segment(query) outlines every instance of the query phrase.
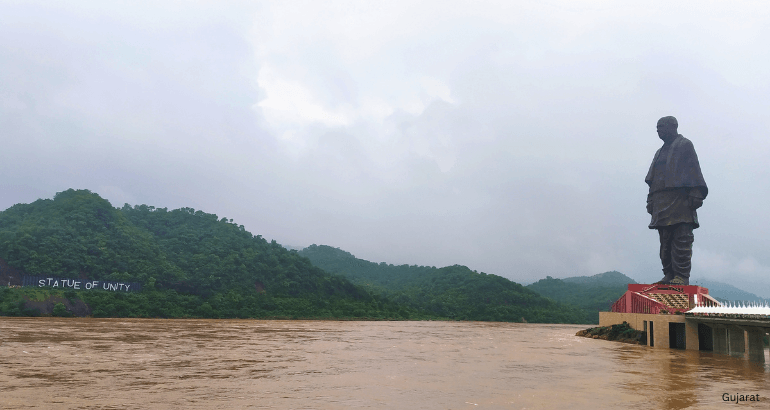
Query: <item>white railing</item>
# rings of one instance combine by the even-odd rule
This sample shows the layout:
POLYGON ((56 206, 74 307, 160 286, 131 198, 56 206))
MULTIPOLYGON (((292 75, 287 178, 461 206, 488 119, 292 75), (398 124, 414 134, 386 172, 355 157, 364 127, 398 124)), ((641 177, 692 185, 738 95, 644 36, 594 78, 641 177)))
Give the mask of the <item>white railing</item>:
POLYGON ((711 306, 699 305, 685 313, 700 314, 719 314, 742 315, 751 315, 770 316, 770 305, 766 302, 727 302, 719 306, 711 306))

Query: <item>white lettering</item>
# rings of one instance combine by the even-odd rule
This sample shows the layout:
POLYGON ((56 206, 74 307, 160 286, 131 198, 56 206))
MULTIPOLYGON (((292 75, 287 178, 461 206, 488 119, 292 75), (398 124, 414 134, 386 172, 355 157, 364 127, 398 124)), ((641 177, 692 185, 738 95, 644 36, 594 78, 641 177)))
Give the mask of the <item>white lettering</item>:
MULTIPOLYGON (((36 279, 38 287, 67 288, 71 288, 77 290, 85 289, 87 290, 96 289, 100 287, 109 291, 118 291, 129 292, 133 287, 133 283, 115 282, 102 281, 96 280, 90 281, 78 279, 48 277, 38 278, 36 279)), ((24 286, 34 286, 34 280, 25 278, 24 281, 29 284, 24 286)))

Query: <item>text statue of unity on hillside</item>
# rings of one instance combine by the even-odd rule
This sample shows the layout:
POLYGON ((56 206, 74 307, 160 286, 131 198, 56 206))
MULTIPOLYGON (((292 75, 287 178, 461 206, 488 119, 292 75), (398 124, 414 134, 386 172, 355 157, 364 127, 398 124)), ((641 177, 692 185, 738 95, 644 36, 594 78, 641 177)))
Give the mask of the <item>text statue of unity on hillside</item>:
POLYGON ((688 285, 691 267, 692 247, 694 239, 693 230, 699 227, 696 211, 701 206, 708 192, 692 142, 677 133, 678 123, 675 117, 669 116, 660 119, 657 124, 657 132, 663 144, 654 157, 645 181, 649 186, 649 193, 647 199, 647 212, 653 215, 649 228, 658 230, 660 241, 660 256, 663 267, 664 278, 658 283, 688 285))

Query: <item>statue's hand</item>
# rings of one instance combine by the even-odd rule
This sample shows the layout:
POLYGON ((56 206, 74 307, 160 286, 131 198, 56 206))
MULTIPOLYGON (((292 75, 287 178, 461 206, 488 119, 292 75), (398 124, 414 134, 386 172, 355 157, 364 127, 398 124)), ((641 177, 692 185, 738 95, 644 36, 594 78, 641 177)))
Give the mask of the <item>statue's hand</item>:
POLYGON ((652 201, 648 201, 647 204, 646 208, 648 213, 651 214, 652 214, 653 210, 653 206, 652 201))
POLYGON ((701 207, 703 203, 703 199, 695 197, 690 197, 690 206, 693 210, 697 209, 701 207))

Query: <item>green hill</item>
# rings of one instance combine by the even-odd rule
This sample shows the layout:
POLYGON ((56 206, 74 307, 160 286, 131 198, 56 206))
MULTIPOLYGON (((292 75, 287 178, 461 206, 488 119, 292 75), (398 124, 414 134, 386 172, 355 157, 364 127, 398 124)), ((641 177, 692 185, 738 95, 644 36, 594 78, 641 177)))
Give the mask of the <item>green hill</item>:
POLYGON ((584 315, 580 310, 560 304, 543 297, 519 284, 498 276, 473 271, 464 266, 457 265, 440 268, 411 265, 396 266, 384 263, 376 263, 357 258, 350 253, 325 245, 313 245, 298 252, 308 258, 316 266, 333 273, 343 275, 352 281, 374 291, 382 292, 395 301, 439 316, 462 320, 547 322, 552 323, 587 323, 584 315))
POLYGON ((330 274, 312 265, 308 259, 251 233, 227 219, 188 208, 173 210, 142 205, 117 209, 96 194, 86 190, 70 190, 58 193, 53 199, 38 200, 30 204, 17 204, 0 213, 0 260, 0 284, 20 285, 20 275, 50 275, 64 278, 139 282, 143 288, 141 293, 121 293, 102 291, 53 290, 46 288, 0 288, 0 315, 24 315, 51 312, 51 299, 59 302, 58 314, 78 312, 99 317, 213 317, 400 318, 420 316, 419 312, 398 305, 340 276, 330 274))
POLYGON ((611 304, 624 294, 629 283, 636 283, 634 280, 617 271, 612 271, 590 276, 573 277, 562 279, 555 279, 549 276, 526 287, 541 295, 562 303, 574 306, 582 310, 592 323, 599 323, 599 311, 608 311, 611 304))
POLYGON ((562 280, 568 283, 576 283, 589 285, 597 287, 604 287, 621 286, 625 287, 629 284, 636 284, 637 282, 622 273, 615 271, 610 271, 590 276, 580 276, 564 278, 562 280))

